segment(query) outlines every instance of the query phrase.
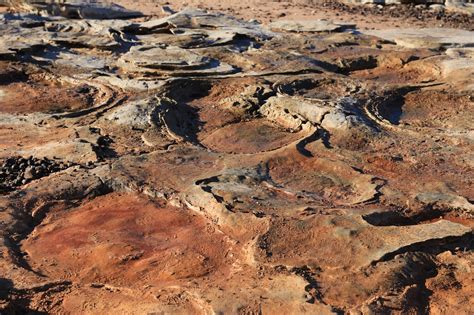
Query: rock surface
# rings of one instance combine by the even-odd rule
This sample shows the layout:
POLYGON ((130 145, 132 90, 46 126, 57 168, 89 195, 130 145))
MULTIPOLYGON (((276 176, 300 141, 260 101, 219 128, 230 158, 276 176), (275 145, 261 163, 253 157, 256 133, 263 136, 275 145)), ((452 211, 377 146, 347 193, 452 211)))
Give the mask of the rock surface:
POLYGON ((472 47, 474 44, 474 32, 470 31, 441 28, 437 29, 395 29, 367 31, 367 34, 379 37, 388 40, 393 41, 397 44, 407 48, 427 48, 432 49, 472 47))
MULTIPOLYGON (((176 13, 168 8, 165 16, 142 19, 71 19, 81 17, 101 17, 102 11, 78 10, 72 17, 68 2, 62 16, 3 13, 0 22, 0 314, 44 313, 125 314, 161 313, 314 314, 469 314, 472 297, 474 194, 472 189, 473 101, 472 31, 427 29, 343 31, 347 23, 293 20, 267 26, 219 13, 188 9, 176 13)), ((120 8, 120 17, 136 15, 120 8)))
POLYGON ((464 14, 474 15, 474 4, 472 0, 344 0, 343 2, 349 3, 362 4, 376 4, 381 5, 408 4, 422 6, 420 7, 425 8, 429 5, 429 8, 435 10, 442 10, 446 9, 460 12, 464 14))
POLYGON ((274 29, 287 31, 294 32, 333 32, 355 27, 355 25, 334 22, 326 20, 322 20, 296 21, 292 20, 288 21, 280 20, 270 24, 270 27, 274 29))

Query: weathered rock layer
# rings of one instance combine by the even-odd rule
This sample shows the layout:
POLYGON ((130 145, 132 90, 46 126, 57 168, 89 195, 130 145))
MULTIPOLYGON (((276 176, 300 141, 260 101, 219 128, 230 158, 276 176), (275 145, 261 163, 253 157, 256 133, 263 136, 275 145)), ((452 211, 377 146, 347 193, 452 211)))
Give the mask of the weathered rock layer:
POLYGON ((359 31, 355 25, 324 21, 284 21, 267 28, 255 22, 241 20, 222 14, 188 9, 161 19, 141 20, 96 19, 80 20, 48 15, 6 14, 0 16, 0 287, 0 313, 11 314, 34 312, 95 314, 120 313, 240 313, 244 314, 305 313, 444 313, 469 314, 472 300, 474 171, 472 162, 473 136, 473 32, 458 30, 359 31))

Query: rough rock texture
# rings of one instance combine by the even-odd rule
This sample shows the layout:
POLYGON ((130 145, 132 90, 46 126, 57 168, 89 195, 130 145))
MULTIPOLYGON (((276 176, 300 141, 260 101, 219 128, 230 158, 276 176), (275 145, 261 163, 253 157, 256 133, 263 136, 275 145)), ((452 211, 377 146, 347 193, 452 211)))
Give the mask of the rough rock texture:
POLYGON ((473 298, 473 253, 474 201, 472 156, 474 136, 474 55, 471 46, 473 32, 410 30, 358 30, 355 25, 329 21, 283 20, 270 27, 216 12, 189 9, 158 18, 128 20, 72 19, 61 16, 6 13, 0 16, 0 314, 100 314, 189 313, 286 314, 470 314, 473 298), (416 40, 398 41, 393 34, 416 40))
POLYGON ((47 14, 59 15, 69 18, 114 19, 140 17, 144 15, 141 12, 137 11, 128 10, 118 5, 104 1, 90 0, 63 0, 59 1, 55 0, 0 0, 0 5, 8 5, 17 9, 33 11, 38 11, 47 14))
POLYGON ((419 48, 438 49, 471 47, 474 46, 474 33, 469 31, 441 28, 434 28, 432 29, 392 29, 368 31, 367 34, 383 38, 390 41, 394 41, 398 45, 408 48, 419 48))
POLYGON ((364 4, 375 4, 382 5, 405 4, 411 4, 425 6, 430 5, 431 10, 442 11, 445 9, 457 11, 463 13, 463 14, 474 15, 474 1, 470 0, 342 0, 347 3, 364 4))

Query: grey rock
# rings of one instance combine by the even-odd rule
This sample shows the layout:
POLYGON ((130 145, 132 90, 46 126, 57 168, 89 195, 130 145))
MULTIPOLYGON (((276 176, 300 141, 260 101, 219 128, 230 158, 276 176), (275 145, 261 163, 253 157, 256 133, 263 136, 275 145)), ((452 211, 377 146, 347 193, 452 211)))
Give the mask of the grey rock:
POLYGON ((433 4, 429 6, 429 9, 437 12, 441 12, 445 10, 446 9, 444 5, 440 4, 433 4))
POLYGON ((130 64, 138 68, 142 67, 146 68, 167 70, 180 69, 193 69, 206 66, 210 63, 210 59, 199 55, 199 54, 183 49, 176 47, 143 46, 142 46, 135 46, 127 53, 122 56, 119 62, 120 64, 125 65, 130 64))
POLYGON ((438 207, 444 209, 461 209, 474 214, 474 205, 465 198, 451 193, 433 192, 425 192, 417 195, 416 200, 426 204, 438 207))
POLYGON ((371 129, 361 112, 356 108, 354 100, 349 98, 341 98, 338 102, 314 99, 304 99, 296 97, 280 96, 271 98, 261 107, 260 112, 268 119, 277 123, 288 129, 295 130, 299 130, 305 122, 309 122, 314 125, 319 125, 331 131, 347 131, 354 128, 361 128, 370 132, 371 129))
POLYGON ((262 39, 268 39, 276 35, 262 27, 257 23, 244 21, 221 13, 210 13, 203 10, 189 9, 185 9, 175 14, 161 19, 152 20, 141 23, 132 24, 121 29, 126 32, 137 33, 153 33, 166 32, 167 30, 180 29, 199 28, 218 29, 222 31, 230 32, 254 38, 262 39))
POLYGON ((60 67, 73 69, 78 71, 79 73, 81 72, 94 70, 95 71, 104 70, 108 63, 111 63, 106 58, 102 56, 86 55, 82 55, 75 52, 71 52, 66 50, 59 50, 49 49, 38 55, 34 57, 35 60, 44 62, 48 62, 60 67))
POLYGON ((25 1, 21 1, 13 4, 23 10, 28 9, 32 12, 43 11, 51 15, 56 15, 70 18, 93 19, 118 19, 135 18, 143 16, 141 12, 129 10, 123 7, 113 3, 108 3, 104 1, 70 0, 59 1, 49 0, 29 0, 25 1))
POLYGON ((344 23, 338 22, 328 21, 330 20, 315 19, 317 20, 281 20, 271 23, 270 26, 273 29, 278 30, 282 30, 292 32, 338 32, 347 29, 351 28, 355 28, 355 24, 344 23))
POLYGON ((146 129, 151 126, 152 122, 151 121, 153 112, 154 112, 157 105, 157 101, 153 98, 150 98, 129 103, 122 106, 106 116, 106 119, 116 124, 133 128, 146 129))
POLYGON ((398 45, 410 48, 439 48, 462 47, 467 47, 474 46, 474 32, 465 30, 445 28, 434 28, 416 29, 406 28, 404 29, 399 28, 395 29, 375 30, 364 31, 366 34, 382 38, 383 39, 396 42, 398 45))
POLYGON ((124 71, 131 73, 149 73, 160 74, 170 76, 180 76, 196 74, 221 74, 232 73, 235 69, 231 66, 201 55, 194 52, 177 47, 144 46, 144 47, 137 46, 132 48, 129 52, 125 54, 118 60, 117 65, 121 67, 124 71))

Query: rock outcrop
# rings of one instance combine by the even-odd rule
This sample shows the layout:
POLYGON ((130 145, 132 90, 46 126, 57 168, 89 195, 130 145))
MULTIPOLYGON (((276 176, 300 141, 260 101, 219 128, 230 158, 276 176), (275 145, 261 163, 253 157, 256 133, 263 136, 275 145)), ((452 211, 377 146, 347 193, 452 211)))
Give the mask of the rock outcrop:
MULTIPOLYGON (((222 14, 189 9, 159 19, 125 20, 140 15, 120 9, 58 3, 62 17, 54 16, 56 2, 45 16, 20 13, 0 14, 0 313, 101 314, 185 313, 292 314, 468 313, 472 297, 473 193, 472 188, 473 94, 472 31, 408 30, 347 31, 347 25, 335 22, 277 22, 270 28, 222 14)), ((34 9, 43 9, 31 0, 34 9)))

